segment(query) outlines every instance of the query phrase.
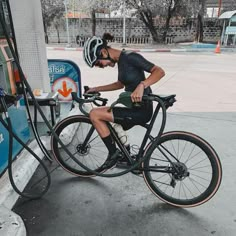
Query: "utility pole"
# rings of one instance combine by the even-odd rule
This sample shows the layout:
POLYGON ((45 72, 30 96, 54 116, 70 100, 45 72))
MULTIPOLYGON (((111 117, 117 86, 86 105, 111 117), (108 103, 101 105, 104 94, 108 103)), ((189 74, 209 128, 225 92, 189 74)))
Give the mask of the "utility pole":
POLYGON ((220 16, 221 12, 222 0, 219 0, 218 3, 218 18, 220 16))
POLYGON ((78 7, 76 2, 74 1, 76 0, 73 0, 73 42, 74 40, 76 44, 76 38, 77 32, 76 34, 77 29, 76 31, 77 27, 76 27, 77 25, 77 19, 78 13, 77 15, 78 11, 78 7))
MULTIPOLYGON (((218 0, 218 19, 220 17, 221 13, 222 0, 218 0)), ((223 31, 222 32, 222 36, 219 41, 220 44, 223 44, 222 40, 223 42, 223 37, 225 30, 225 21, 224 19, 223 31)))
POLYGON ((69 32, 69 28, 68 15, 67 4, 67 0, 64 0, 63 2, 65 6, 65 16, 66 24, 67 38, 67 43, 66 47, 71 47, 70 37, 69 32))
POLYGON ((121 45, 126 46, 126 31, 125 33, 126 29, 126 7, 125 0, 123 2, 123 44, 121 45))

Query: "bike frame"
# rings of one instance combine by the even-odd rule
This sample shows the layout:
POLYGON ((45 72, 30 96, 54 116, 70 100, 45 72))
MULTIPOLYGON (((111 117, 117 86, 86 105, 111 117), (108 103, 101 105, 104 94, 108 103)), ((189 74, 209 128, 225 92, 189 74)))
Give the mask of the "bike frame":
MULTIPOLYGON (((157 145, 164 130, 165 125, 166 121, 166 109, 173 104, 165 103, 158 97, 153 97, 152 101, 154 101, 158 103, 154 111, 150 121, 148 124, 140 125, 146 129, 146 131, 137 155, 137 160, 139 161, 134 161, 124 145, 123 144, 118 136, 118 135, 115 130, 109 122, 107 122, 107 125, 110 131, 112 137, 115 141, 118 146, 125 157, 131 165, 131 166, 135 165, 136 166, 135 170, 140 170, 142 171, 147 169, 140 167, 140 163, 144 161, 148 156, 148 149, 153 145, 157 145), (153 137, 151 134, 152 129, 156 119, 161 109, 162 109, 162 122, 157 136, 153 137), (150 139, 151 143, 151 144, 147 146, 148 139, 149 141, 150 139)), ((152 166, 148 168, 148 170, 153 171, 159 172, 172 173, 172 167, 160 166, 152 166)), ((85 146, 86 146, 95 129, 96 128, 92 127, 91 128, 88 133, 83 144, 85 146)), ((171 162, 168 157, 164 154, 164 155, 167 159, 167 160, 171 162)))

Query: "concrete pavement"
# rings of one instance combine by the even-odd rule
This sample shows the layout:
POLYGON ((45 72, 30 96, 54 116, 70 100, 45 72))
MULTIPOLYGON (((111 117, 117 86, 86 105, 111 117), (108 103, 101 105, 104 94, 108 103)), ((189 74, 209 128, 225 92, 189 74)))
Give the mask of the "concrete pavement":
MULTIPOLYGON (((20 215, 24 221, 27 229, 28 235, 41 235, 45 236, 54 235, 62 236, 67 235, 80 235, 88 236, 99 235, 108 236, 112 235, 123 236, 143 235, 154 236, 158 235, 177 236, 199 235, 203 236, 214 235, 220 236, 224 235, 229 236, 234 235, 236 231, 236 209, 235 204, 236 192, 234 187, 236 182, 234 176, 235 155, 236 149, 234 144, 235 140, 236 124, 236 113, 199 113, 193 112, 181 113, 171 112, 168 117, 166 131, 171 130, 182 130, 194 132, 201 136, 210 142, 218 153, 221 159, 223 167, 223 180, 220 189, 210 201, 199 207, 188 209, 182 209, 171 207, 163 203, 152 194, 142 178, 129 174, 116 178, 102 178, 98 177, 89 179, 77 178, 70 175, 60 168, 53 172, 52 177, 53 183, 48 193, 41 200, 26 202, 22 200, 18 202, 13 211, 20 215)), ((128 133, 132 144, 139 144, 139 137, 144 133, 142 129, 135 128, 128 133)), ((31 181, 31 184, 42 176, 39 170, 31 181)), ((57 164, 54 163, 49 169, 54 169, 57 164)))
POLYGON ((0 231, 1 235, 8 236, 22 236, 26 235, 26 230, 23 221, 20 216, 13 212, 8 209, 10 208, 5 208, 4 206, 0 206, 0 213, 1 211, 0 218, 0 231))

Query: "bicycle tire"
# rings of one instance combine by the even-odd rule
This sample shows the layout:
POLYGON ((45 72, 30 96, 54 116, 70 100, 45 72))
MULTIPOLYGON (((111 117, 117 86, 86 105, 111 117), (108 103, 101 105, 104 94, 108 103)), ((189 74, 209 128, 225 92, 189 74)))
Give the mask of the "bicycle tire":
POLYGON ((162 134, 161 138, 157 145, 154 143, 150 143, 146 149, 145 154, 147 157, 143 163, 144 171, 143 173, 146 184, 157 197, 163 201, 173 206, 180 207, 193 207, 198 206, 208 201, 215 195, 220 185, 222 177, 222 167, 218 156, 216 152, 208 142, 196 135, 191 133, 180 131, 173 131, 162 134), (182 171, 183 176, 174 174, 149 171, 150 166, 163 166, 163 163, 167 163, 166 168, 167 169, 173 166, 182 168, 183 172, 182 171), (163 151, 173 163, 172 165, 163 154, 163 151), (180 162, 177 162, 171 155, 177 156, 180 162), (210 172, 206 171, 209 166, 210 172), (173 147, 177 144, 177 148, 173 147), (192 184, 192 187, 187 185, 192 184), (182 151, 179 149, 183 147, 182 151), (200 183, 201 180, 204 183, 200 183))
MULTIPOLYGON (((108 156, 108 151, 106 147, 101 138, 95 128, 92 135, 86 147, 82 147, 83 142, 91 127, 93 126, 89 118, 81 115, 77 115, 68 117, 59 122, 54 129, 55 132, 63 143, 74 156, 87 167, 99 173, 105 172, 103 165, 108 156)), ((63 169, 72 174, 76 176, 85 177, 92 177, 96 175, 87 171, 77 164, 60 146, 60 145, 54 136, 52 136, 51 141, 51 145, 52 153, 55 159, 63 169)))

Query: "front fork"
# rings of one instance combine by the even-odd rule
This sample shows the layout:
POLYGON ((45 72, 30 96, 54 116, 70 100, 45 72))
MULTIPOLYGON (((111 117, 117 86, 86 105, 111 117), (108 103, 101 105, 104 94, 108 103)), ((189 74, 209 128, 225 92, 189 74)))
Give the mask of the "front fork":
POLYGON ((91 138, 93 133, 95 130, 96 129, 92 126, 89 131, 83 143, 81 144, 79 144, 79 148, 81 148, 83 150, 86 148, 89 143, 89 142, 93 141, 89 139, 91 138))

